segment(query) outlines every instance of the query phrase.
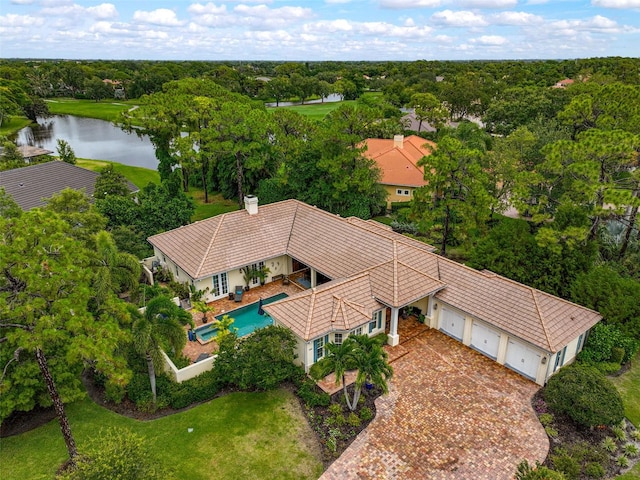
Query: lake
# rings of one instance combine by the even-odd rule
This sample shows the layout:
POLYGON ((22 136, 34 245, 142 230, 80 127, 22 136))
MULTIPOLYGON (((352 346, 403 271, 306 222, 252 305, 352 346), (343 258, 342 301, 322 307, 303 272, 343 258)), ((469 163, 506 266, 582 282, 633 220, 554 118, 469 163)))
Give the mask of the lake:
POLYGON ((25 127, 18 132, 16 139, 17 145, 27 145, 38 146, 52 151, 57 155, 57 140, 62 139, 68 142, 77 157, 109 161, 156 170, 158 165, 158 161, 155 155, 155 149, 147 136, 139 137, 135 134, 129 134, 109 122, 103 120, 79 117, 68 115, 55 115, 51 117, 38 119, 38 124, 25 127))

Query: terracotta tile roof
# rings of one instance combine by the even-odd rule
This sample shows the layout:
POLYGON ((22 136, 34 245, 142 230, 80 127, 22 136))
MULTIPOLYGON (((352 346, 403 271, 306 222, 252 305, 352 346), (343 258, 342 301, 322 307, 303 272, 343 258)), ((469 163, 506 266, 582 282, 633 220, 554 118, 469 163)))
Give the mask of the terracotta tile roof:
POLYGON ((314 333, 355 321, 357 308, 353 305, 362 305, 363 292, 389 306, 402 307, 435 292, 438 299, 547 351, 554 352, 600 321, 601 316, 596 312, 489 272, 480 272, 432 253, 433 247, 390 231, 387 227, 354 218, 345 219, 294 199, 259 207, 258 215, 250 215, 245 211, 228 213, 151 237, 149 241, 195 279, 202 278, 280 255, 286 254, 310 266, 334 280, 316 289, 317 294, 336 286, 339 308, 333 323, 326 319, 334 316, 327 313, 327 304, 315 304, 319 297, 310 291, 269 306, 275 318, 284 322, 280 315, 287 315, 287 321, 295 332, 303 332, 305 338, 314 333), (317 322, 308 312, 324 312, 317 322), (282 302, 286 302, 286 310, 279 309, 282 302), (367 286, 365 290, 360 290, 364 281, 367 286))
POLYGON ((398 147, 393 139, 366 139, 367 148, 363 155, 376 161, 382 172, 382 177, 380 183, 390 185, 418 187, 428 184, 424 181, 423 169, 417 165, 419 160, 433 152, 424 145, 430 145, 436 147, 434 143, 417 136, 413 135, 403 139, 402 147, 398 147))
MULTIPOLYGON (((88 197, 93 197, 95 183, 100 173, 89 170, 58 160, 9 170, 0 172, 0 187, 4 187, 7 194, 11 195, 16 203, 25 211, 46 205, 45 200, 67 188, 78 190, 83 189, 88 197)), ((129 191, 135 192, 139 190, 134 184, 128 182, 129 191)))
POLYGON ((271 304, 264 306, 264 310, 270 315, 289 328, 298 336, 308 341, 333 331, 347 331, 368 323, 372 318, 373 312, 383 307, 374 299, 369 274, 365 273, 348 279, 335 280, 271 304))

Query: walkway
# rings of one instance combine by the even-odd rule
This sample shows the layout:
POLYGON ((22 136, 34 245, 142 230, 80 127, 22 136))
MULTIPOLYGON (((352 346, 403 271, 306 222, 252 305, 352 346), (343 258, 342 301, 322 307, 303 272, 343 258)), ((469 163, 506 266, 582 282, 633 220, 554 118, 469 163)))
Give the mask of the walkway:
POLYGON ((321 480, 356 479, 440 479, 483 480, 512 479, 517 465, 523 458, 533 462, 545 459, 549 446, 548 440, 530 405, 531 397, 540 387, 436 330, 426 330, 396 347, 389 348, 394 374, 389 394, 379 398, 376 403, 377 415, 372 422, 322 476, 321 480))

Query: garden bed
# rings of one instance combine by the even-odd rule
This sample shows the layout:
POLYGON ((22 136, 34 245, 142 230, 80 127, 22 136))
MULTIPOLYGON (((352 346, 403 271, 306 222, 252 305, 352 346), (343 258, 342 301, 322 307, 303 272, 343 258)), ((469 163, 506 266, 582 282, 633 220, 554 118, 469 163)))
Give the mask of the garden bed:
POLYGON ((568 480, 578 480, 598 478, 613 478, 631 469, 640 459, 639 453, 630 454, 633 448, 626 445, 635 445, 636 449, 640 450, 640 437, 633 438, 635 427, 625 419, 623 425, 614 427, 602 426, 591 429, 577 425, 572 419, 565 415, 555 413, 551 415, 542 396, 542 390, 539 390, 532 399, 532 405, 539 419, 545 428, 550 440, 550 448, 549 453, 543 465, 558 471, 564 472, 568 480), (626 457, 628 461, 620 460, 622 456, 626 457), (622 465, 627 462, 627 467, 622 465))

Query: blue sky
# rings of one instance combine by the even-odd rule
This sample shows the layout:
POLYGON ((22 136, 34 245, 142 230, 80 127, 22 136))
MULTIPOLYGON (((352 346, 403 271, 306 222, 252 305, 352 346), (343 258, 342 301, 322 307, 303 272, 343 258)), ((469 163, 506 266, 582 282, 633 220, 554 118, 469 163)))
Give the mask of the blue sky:
POLYGON ((192 60, 391 60, 548 59, 640 55, 640 0, 290 0, 230 0, 222 1, 156 0, 99 1, 73 0, 0 0, 0 57, 29 58, 192 60))

